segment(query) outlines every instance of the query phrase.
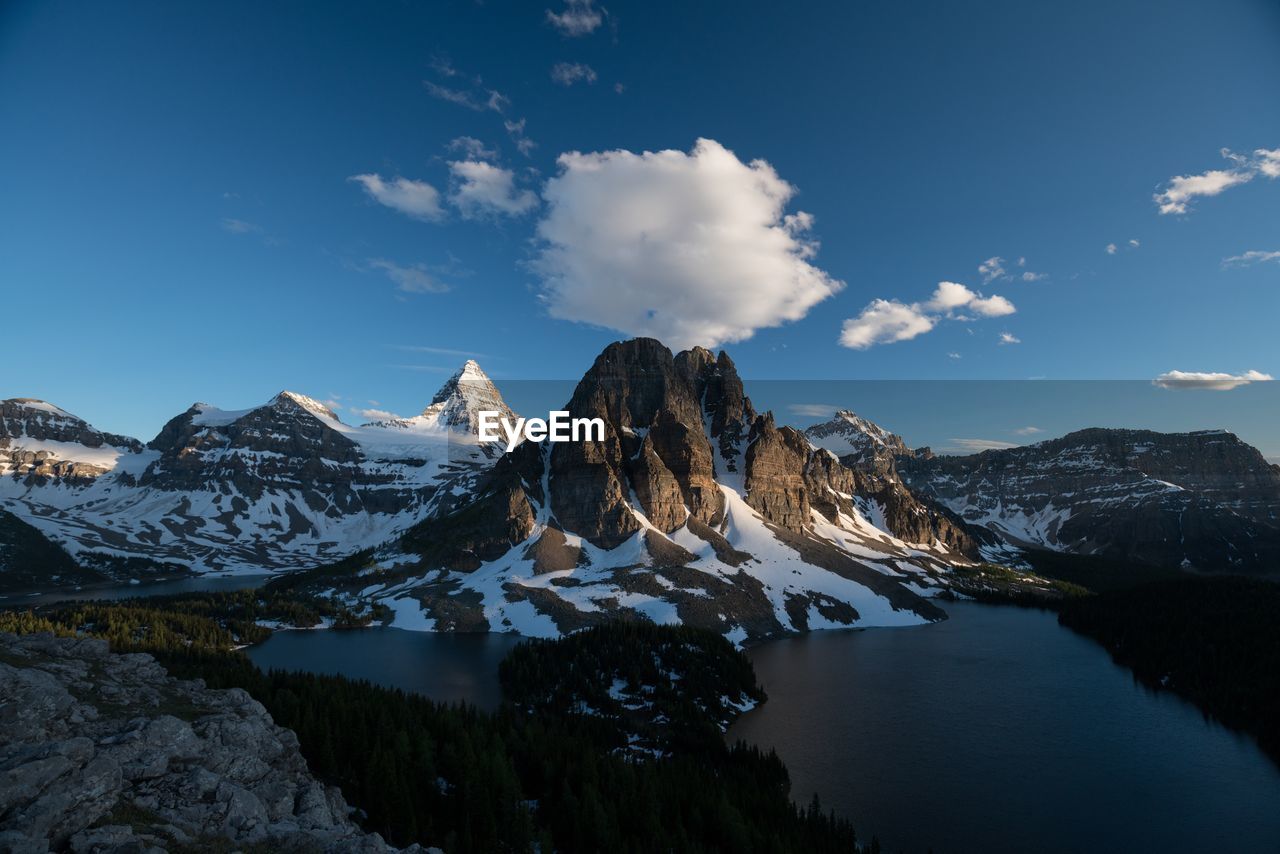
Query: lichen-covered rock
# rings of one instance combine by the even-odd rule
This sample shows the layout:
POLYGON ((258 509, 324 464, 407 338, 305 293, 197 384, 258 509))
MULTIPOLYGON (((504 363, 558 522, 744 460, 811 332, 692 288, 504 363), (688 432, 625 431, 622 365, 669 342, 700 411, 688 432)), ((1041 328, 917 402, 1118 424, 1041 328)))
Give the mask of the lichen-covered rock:
POLYGON ((349 818, 350 811, 336 788, 326 787, 310 775, 293 732, 276 726, 265 709, 242 690, 217 691, 171 678, 149 655, 112 655, 103 641, 36 635, 0 634, 0 809, 0 850, 22 852, 163 851, 174 845, 193 848, 258 845, 276 849, 337 852, 390 850, 376 834, 365 834, 349 818))

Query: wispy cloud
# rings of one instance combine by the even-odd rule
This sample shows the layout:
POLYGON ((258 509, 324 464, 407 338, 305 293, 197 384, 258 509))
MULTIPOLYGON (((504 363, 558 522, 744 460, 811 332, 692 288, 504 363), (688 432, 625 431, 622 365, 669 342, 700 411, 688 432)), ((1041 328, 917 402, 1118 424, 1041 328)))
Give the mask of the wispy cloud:
POLYGON ((825 418, 832 416, 840 407, 833 404, 809 403, 798 403, 788 405, 788 410, 793 414, 804 417, 825 418))
POLYGON ((1241 374, 1233 374, 1221 372, 1188 372, 1175 370, 1161 374, 1153 380, 1153 384, 1161 388, 1183 390, 1203 390, 1226 391, 1255 382, 1273 381, 1273 376, 1252 369, 1241 374))
POLYGON ((221 228, 229 233, 238 234, 258 234, 262 233, 262 229, 259 225, 238 219, 232 218, 223 218, 220 223, 221 228))
POLYGON ((527 213, 538 205, 538 198, 534 191, 516 188, 513 171, 482 161, 456 161, 449 164, 454 181, 448 200, 468 219, 502 216, 516 216, 527 213))
POLYGON ((350 410, 357 416, 373 421, 380 421, 401 420, 402 417, 392 412, 386 410, 375 408, 369 408, 367 409, 356 409, 350 410))
POLYGON ((456 367, 447 367, 430 365, 410 364, 392 364, 387 366, 394 369, 428 373, 452 374, 457 371, 456 367))
POLYGON ((940 450, 947 452, 954 452, 970 454, 993 450, 1001 450, 1020 447, 1018 444, 1000 440, 973 438, 954 438, 947 440, 952 444, 940 450))
POLYGON ((430 269, 424 263, 404 266, 383 258, 371 258, 366 261, 369 268, 383 272, 396 286, 402 292, 415 294, 434 293, 444 293, 451 289, 449 285, 437 279, 430 269))
POLYGON ((1000 334, 998 342, 1001 345, 1013 345, 1022 343, 1021 340, 1008 331, 1005 331, 1000 334))
POLYGON ((564 9, 558 13, 549 9, 545 11, 547 20, 562 34, 568 37, 579 37, 591 34, 603 23, 607 10, 595 7, 593 0, 567 0, 564 9))
POLYGON ((1222 267, 1241 266, 1246 266, 1263 263, 1272 262, 1280 263, 1280 251, 1268 251, 1250 250, 1240 255, 1224 258, 1222 262, 1222 267))
POLYGON ((1012 431, 1015 435, 1024 436, 1029 436, 1038 434, 1044 432, 1042 428, 1031 426, 1018 428, 1012 431))
POLYGON ((1196 198, 1216 196, 1234 187, 1247 183, 1258 175, 1273 179, 1280 176, 1280 150, 1255 149, 1252 156, 1241 155, 1224 148, 1219 153, 1233 165, 1225 169, 1215 169, 1196 174, 1175 176, 1168 181, 1164 190, 1154 195, 1153 199, 1162 215, 1187 213, 1196 198))
POLYGON ((840 339, 841 345, 854 349, 867 349, 878 344, 888 344, 912 339, 930 331, 943 319, 967 321, 979 317, 995 317, 1013 314, 1016 310, 1015 305, 1003 296, 995 295, 985 297, 961 284, 943 281, 939 283, 931 298, 925 302, 905 303, 894 300, 877 299, 868 304, 859 315, 844 322, 840 339))
POLYGON ((552 80, 561 85, 568 87, 579 81, 591 84, 597 80, 597 74, 589 65, 578 63, 558 62, 551 68, 550 75, 552 80))
POLYGON ((448 143, 446 147, 449 151, 462 154, 467 160, 497 160, 498 154, 496 150, 487 146, 480 140, 473 137, 464 135, 455 138, 448 143))
POLYGON ((1002 257, 994 256, 984 261, 979 265, 978 270, 984 284, 988 284, 995 280, 1005 278, 1007 275, 1004 266, 1005 261, 1002 257))
POLYGON ((406 352, 424 353, 481 359, 482 358, 491 358, 488 354, 466 350, 445 348, 431 346, 415 345, 395 345, 396 349, 406 352))
POLYGON ((1023 282, 1032 282, 1041 281, 1047 279, 1049 274, 1041 272, 1024 271, 1020 277, 1023 282))
POLYGON ((416 219, 434 222, 443 219, 445 213, 440 203, 440 192, 427 182, 398 177, 386 182, 377 172, 351 176, 347 179, 361 185, 368 196, 383 205, 416 219))

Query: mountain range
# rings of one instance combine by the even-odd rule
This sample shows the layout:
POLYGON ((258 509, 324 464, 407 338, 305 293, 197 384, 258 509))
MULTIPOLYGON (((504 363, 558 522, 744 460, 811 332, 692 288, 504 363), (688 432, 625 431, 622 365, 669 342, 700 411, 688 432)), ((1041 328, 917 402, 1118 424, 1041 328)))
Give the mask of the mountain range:
POLYGON ((150 443, 103 432, 52 404, 23 397, 0 402, 0 585, 9 590, 192 574, 286 572, 311 592, 385 605, 395 626, 440 630, 495 630, 554 636, 619 614, 711 626, 738 641, 826 627, 910 624, 943 618, 935 599, 952 591, 961 571, 990 562, 1020 566, 1028 550, 1049 550, 1194 570, 1269 573, 1280 563, 1280 469, 1230 433, 1214 431, 1178 434, 1093 428, 1029 446, 954 458, 908 447, 899 436, 847 410, 801 432, 754 408, 729 356, 698 348, 674 354, 652 338, 613 343, 598 356, 564 407, 574 417, 600 418, 607 424, 604 442, 523 443, 510 452, 476 440, 478 411, 513 414, 477 363, 468 361, 416 417, 347 425, 323 403, 286 390, 258 407, 230 412, 199 402, 169 421, 150 443))

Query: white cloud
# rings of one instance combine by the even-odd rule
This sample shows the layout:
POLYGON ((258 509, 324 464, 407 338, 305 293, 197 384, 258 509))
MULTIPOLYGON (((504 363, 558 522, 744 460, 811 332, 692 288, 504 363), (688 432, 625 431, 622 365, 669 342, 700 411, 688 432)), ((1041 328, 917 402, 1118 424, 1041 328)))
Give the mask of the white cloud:
POLYGON ((597 74, 589 65, 577 63, 558 62, 552 67, 550 73, 552 80, 566 87, 570 86, 579 81, 583 81, 589 84, 594 83, 597 79, 597 74))
POLYGON ((1258 171, 1269 178, 1275 178, 1280 177, 1280 148, 1270 150, 1262 149, 1255 150, 1254 154, 1256 159, 1255 161, 1258 171))
POLYGON ((1252 370, 1236 375, 1228 373, 1202 372, 1187 372, 1174 370, 1161 374, 1153 380, 1153 384, 1159 387, 1170 389, 1185 389, 1225 391, 1255 382, 1272 381, 1273 377, 1267 374, 1252 370))
POLYGON ((331 410, 339 410, 343 408, 343 406, 337 398, 331 398, 327 399, 322 399, 318 401, 331 410))
POLYGON ((451 140, 446 147, 449 151, 460 153, 468 160, 495 160, 498 156, 497 151, 488 147, 480 140, 473 137, 464 135, 451 140))
POLYGON ((1220 154, 1234 165, 1230 168, 1208 171, 1194 175, 1175 176, 1169 180, 1165 189, 1153 197, 1161 214, 1186 214, 1194 198, 1216 196, 1228 189, 1249 182, 1258 174, 1272 179, 1280 177, 1280 150, 1256 149, 1250 158, 1223 148, 1220 154))
POLYGON ((1000 450, 1019 447, 1018 443, 1011 443, 1006 441, 974 438, 950 438, 951 446, 945 450, 967 453, 978 453, 990 450, 1000 450))
POLYGON ((819 246, 808 235, 813 219, 806 213, 784 213, 796 190, 762 159, 746 163, 714 140, 700 139, 691 151, 565 153, 558 158, 559 174, 548 181, 543 192, 547 209, 537 228, 540 247, 532 266, 543 281, 543 298, 552 317, 595 324, 629 334, 658 337, 675 348, 746 340, 758 330, 802 318, 813 306, 840 290, 844 285, 811 263, 819 246))
POLYGON ((518 120, 504 120, 504 127, 521 154, 528 156, 536 146, 535 142, 528 138, 525 133, 526 119, 522 118, 518 120))
POLYGON ((348 180, 360 183, 368 195, 381 204, 413 218, 425 221, 438 221, 444 217, 444 211, 440 204, 440 193, 432 186, 426 182, 397 177, 389 182, 385 181, 379 174, 371 173, 351 176, 348 180))
POLYGON ((895 301, 875 299, 857 317, 845 320, 840 338, 840 345, 854 349, 867 349, 875 345, 909 340, 932 330, 938 319, 923 312, 919 304, 905 304, 895 301))
POLYGON ((945 313, 954 316, 958 319, 967 319, 954 314, 957 310, 966 309, 985 317, 1003 316, 1014 313, 1016 309, 1010 301, 999 295, 984 297, 959 283, 943 281, 939 283, 932 297, 923 307, 928 310, 945 313))
POLYGON ((959 360, 963 358, 961 353, 955 352, 949 352, 947 355, 949 359, 955 360, 959 360))
POLYGON ((1105 248, 1106 253, 1109 255, 1113 255, 1117 254, 1118 250, 1117 244, 1113 243, 1109 243, 1105 248))
POLYGON ((1047 273, 1027 271, 1021 274, 1022 281, 1027 282, 1032 282, 1041 281, 1049 277, 1047 273))
POLYGON ((258 225, 234 218, 224 218, 220 222, 222 229, 230 233, 239 234, 262 233, 262 228, 258 225))
POLYGON ((1010 345, 1022 343, 1020 339, 1006 331, 1000 334, 998 343, 1001 345, 1010 345))
POLYGON ((1015 435, 1026 436, 1035 435, 1044 432, 1042 428, 1031 426, 1025 426, 1027 427, 1018 428, 1012 431, 1015 435))
POLYGON ((355 409, 351 411, 358 416, 373 421, 401 420, 401 416, 386 410, 375 408, 367 409, 355 409))
POLYGON ((978 270, 985 285, 997 279, 1003 278, 1007 275, 1004 266, 1005 260, 998 256, 993 256, 980 264, 978 270))
POLYGON ((1240 255, 1229 257, 1222 260, 1223 267, 1232 266, 1246 266, 1260 263, 1275 262, 1280 262, 1280 251, 1270 251, 1250 250, 1240 255))
POLYGON ((1141 244, 1139 240, 1135 239, 1129 239, 1128 244, 1130 248, 1139 248, 1141 244))
POLYGON ((792 413, 803 417, 824 418, 830 417, 841 407, 831 404, 790 404, 787 409, 792 413))
POLYGON ((369 268, 381 271, 395 284, 399 290, 408 293, 442 293, 450 290, 449 285, 438 280, 424 264, 404 266, 383 258, 371 258, 366 261, 369 268))
POLYGON ((603 8, 597 9, 592 0, 567 0, 563 12, 557 13, 546 9, 547 20, 564 35, 570 37, 578 37, 588 35, 598 28, 603 22, 606 12, 603 8))
POLYGON ((536 194, 529 190, 518 190, 515 185, 513 172, 483 161, 454 161, 449 164, 454 181, 449 198, 465 218, 472 219, 498 215, 517 216, 528 212, 537 206, 538 200, 536 194))
MULTIPOLYGON (((408 352, 431 353, 431 354, 455 356, 478 359, 485 358, 489 358, 488 354, 465 350, 417 345, 397 345, 396 349, 408 352)), ((377 401, 370 401, 373 405, 377 405, 377 401)))
POLYGON ((999 295, 984 297, 959 283, 943 281, 939 283, 930 299, 924 302, 906 304, 895 300, 876 299, 866 306, 859 315, 844 322, 840 339, 841 345, 854 349, 866 349, 875 345, 909 340, 932 330, 941 319, 970 320, 974 318, 962 312, 967 311, 983 317, 1003 316, 1014 313, 1016 309, 1010 301, 999 295))

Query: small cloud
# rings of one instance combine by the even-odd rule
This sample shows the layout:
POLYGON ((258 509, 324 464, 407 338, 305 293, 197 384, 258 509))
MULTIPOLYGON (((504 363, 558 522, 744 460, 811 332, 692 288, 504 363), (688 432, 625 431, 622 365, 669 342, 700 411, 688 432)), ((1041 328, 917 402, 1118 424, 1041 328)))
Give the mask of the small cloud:
POLYGON ((1220 152, 1223 158, 1231 162, 1232 166, 1225 169, 1210 170, 1199 174, 1175 176, 1168 181, 1165 189, 1154 195, 1153 199, 1162 215, 1187 213, 1195 198, 1216 196, 1231 188, 1247 183, 1259 174, 1271 179, 1280 177, 1280 150, 1256 149, 1251 157, 1235 153, 1223 147, 1220 152))
POLYGON ((561 85, 568 87, 580 81, 592 84, 597 80, 597 74, 589 65, 577 63, 558 62, 552 67, 550 73, 552 80, 561 85))
POLYGON ((263 231, 259 225, 232 218, 223 218, 220 224, 222 229, 230 233, 237 234, 259 234, 263 231))
POLYGON ((366 409, 356 409, 351 411, 358 416, 373 421, 380 421, 401 420, 401 416, 383 409, 372 408, 366 409))
POLYGON ((824 418, 832 416, 840 407, 832 404, 802 404, 792 404, 788 406, 788 410, 792 413, 803 417, 824 418))
POLYGON ((1117 244, 1113 243, 1109 243, 1105 248, 1106 253, 1109 255, 1113 255, 1117 254, 1118 250, 1117 244))
POLYGON ((455 138, 448 143, 446 147, 449 151, 462 154, 467 160, 497 160, 498 154, 496 150, 488 147, 480 140, 473 137, 464 135, 455 138))
POLYGON ((1222 267, 1241 266, 1248 266, 1261 263, 1274 262, 1280 263, 1280 251, 1268 251, 1250 250, 1240 255, 1224 258, 1222 262, 1222 267))
POLYGON ((404 266, 383 258, 371 258, 366 261, 369 268, 383 272, 396 286, 398 290, 407 293, 443 293, 450 290, 450 286, 438 280, 426 265, 420 264, 404 266))
POLYGON ((1018 428, 1012 431, 1015 435, 1024 436, 1029 436, 1038 434, 1044 432, 1042 428, 1031 426, 1018 428))
POLYGON ((997 279, 1005 278, 1007 274, 1004 267, 1004 259, 998 256, 993 256, 980 264, 978 270, 985 285, 997 279))
POLYGON ((387 367, 395 369, 426 373, 451 374, 456 371, 456 367, 446 367, 430 365, 410 364, 392 364, 387 367))
POLYGON ((620 95, 624 93, 625 87, 623 83, 619 82, 615 83, 613 88, 616 94, 620 95))
POLYGON ((947 355, 948 358, 954 360, 958 360, 962 359, 962 354, 955 352, 949 352, 947 355))
POLYGON ((1026 257, 1019 257, 1016 262, 1018 267, 1026 267, 1026 257))
POLYGON ((1175 371, 1164 372, 1153 380, 1153 385, 1168 389, 1181 389, 1226 391, 1255 382, 1273 381, 1273 376, 1254 370, 1250 370, 1238 375, 1228 373, 1175 371))
POLYGON ((431 81, 424 81, 423 84, 429 94, 433 97, 477 112, 482 111, 487 107, 479 101, 468 91, 450 88, 431 81))
POLYGON ((526 136, 526 119, 522 117, 518 120, 504 120, 504 127, 517 149, 522 155, 529 156, 537 144, 526 136))
POLYGON ((943 450, 965 453, 980 453, 984 451, 1009 449, 1021 446, 1015 443, 997 440, 974 438, 953 438, 949 440, 951 445, 943 450))
POLYGON ((1009 332, 1005 331, 1000 334, 998 343, 1001 345, 1010 345, 1022 343, 1021 340, 1009 332))
POLYGON ((444 211, 440 204, 440 192, 427 182, 398 177, 386 182, 378 173, 368 173, 351 176, 347 180, 359 183, 369 197, 381 204, 416 219, 434 222, 444 219, 444 211))
POLYGON ((1021 275, 1021 280, 1025 282, 1032 282, 1041 281, 1048 278, 1048 274, 1040 272, 1025 271, 1021 275))
POLYGON ((1140 241, 1136 239, 1129 239, 1128 242, 1129 247, 1135 249, 1140 247, 1140 241))
POLYGON ((546 9, 546 19, 563 35, 569 37, 581 37, 594 32, 602 23, 607 12, 602 8, 596 9, 593 0, 566 0, 565 8, 560 14, 546 9))
POLYGON ((339 410, 344 408, 337 398, 329 398, 318 401, 331 410, 339 410))
POLYGON ((513 172, 483 161, 457 161, 449 163, 454 182, 449 199, 459 210, 464 218, 475 219, 491 216, 516 216, 529 212, 538 205, 538 197, 530 190, 518 190, 515 185, 513 172))
MULTIPOLYGON (((465 350, 416 345, 396 345, 396 349, 407 352, 425 353, 478 359, 485 358, 491 358, 488 354, 465 350)), ((378 404, 371 401, 374 406, 378 404)))
POLYGON ((985 317, 1005 316, 1015 312, 1017 308, 1007 299, 997 294, 987 298, 959 283, 943 281, 939 283, 929 301, 908 304, 893 300, 876 299, 869 303, 856 318, 847 319, 842 328, 840 343, 852 349, 867 349, 871 346, 909 340, 929 332, 943 319, 966 321, 974 319, 974 315, 985 317))

